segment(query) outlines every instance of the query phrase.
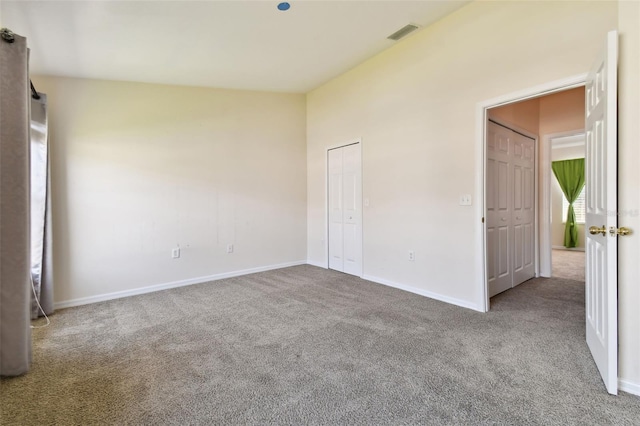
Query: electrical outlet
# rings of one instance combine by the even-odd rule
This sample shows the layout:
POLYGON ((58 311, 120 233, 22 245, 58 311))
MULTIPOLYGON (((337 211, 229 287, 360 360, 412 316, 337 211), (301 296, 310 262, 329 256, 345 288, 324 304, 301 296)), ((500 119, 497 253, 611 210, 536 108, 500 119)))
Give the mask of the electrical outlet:
POLYGON ((234 248, 233 244, 229 244, 228 246, 227 244, 227 250, 226 250, 228 254, 229 254, 233 253, 234 249, 234 248))
POLYGON ((177 248, 173 248, 171 252, 171 257, 175 259, 180 258, 180 247, 175 247, 177 248))
POLYGON ((411 261, 415 261, 415 252, 411 250, 411 251, 408 252, 408 260, 411 261))

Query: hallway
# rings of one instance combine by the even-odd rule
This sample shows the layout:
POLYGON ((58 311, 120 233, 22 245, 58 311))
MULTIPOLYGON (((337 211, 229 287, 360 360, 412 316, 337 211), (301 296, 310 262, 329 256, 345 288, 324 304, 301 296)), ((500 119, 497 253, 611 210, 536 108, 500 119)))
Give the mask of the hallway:
POLYGON ((570 279, 585 282, 585 251, 554 249, 552 251, 552 277, 557 278, 570 279))

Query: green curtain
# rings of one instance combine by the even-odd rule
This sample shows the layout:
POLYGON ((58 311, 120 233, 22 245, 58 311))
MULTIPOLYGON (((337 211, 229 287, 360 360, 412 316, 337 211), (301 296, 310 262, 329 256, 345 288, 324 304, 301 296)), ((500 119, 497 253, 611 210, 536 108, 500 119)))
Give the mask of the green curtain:
POLYGON ((578 232, 573 204, 581 192, 585 184, 584 162, 584 158, 569 160, 552 162, 552 169, 569 204, 566 222, 564 244, 566 248, 576 247, 578 243, 578 232))

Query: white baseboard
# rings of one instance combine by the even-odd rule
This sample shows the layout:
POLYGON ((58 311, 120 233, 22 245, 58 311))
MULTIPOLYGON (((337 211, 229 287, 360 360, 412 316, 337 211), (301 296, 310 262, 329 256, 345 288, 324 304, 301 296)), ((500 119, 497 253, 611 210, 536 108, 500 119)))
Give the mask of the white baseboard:
POLYGON ((415 287, 397 283, 381 278, 365 275, 363 275, 362 278, 369 281, 406 291, 426 297, 465 308, 481 312, 485 311, 480 307, 473 303, 463 300, 446 296, 415 287))
POLYGON ((619 379, 618 382, 618 386, 619 390, 639 396, 640 396, 640 383, 634 383, 630 381, 623 379, 619 379))
POLYGON ((319 262, 315 261, 307 260, 306 264, 307 263, 309 265, 318 267, 322 268, 327 269, 327 265, 324 263, 319 262))
POLYGON ((307 261, 296 261, 285 263, 265 266, 223 273, 177 281, 142 287, 133 289, 74 299, 54 303, 54 309, 60 309, 105 301, 137 295, 196 284, 255 273, 295 266, 307 264, 307 261))

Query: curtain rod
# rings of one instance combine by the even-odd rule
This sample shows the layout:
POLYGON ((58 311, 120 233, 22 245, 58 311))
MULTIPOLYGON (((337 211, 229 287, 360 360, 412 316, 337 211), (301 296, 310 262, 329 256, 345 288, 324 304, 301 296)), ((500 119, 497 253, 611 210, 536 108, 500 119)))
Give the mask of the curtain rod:
POLYGON ((30 85, 32 94, 32 98, 37 100, 41 98, 37 91, 36 90, 31 80, 30 81, 30 85))

